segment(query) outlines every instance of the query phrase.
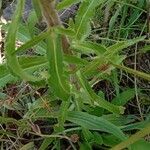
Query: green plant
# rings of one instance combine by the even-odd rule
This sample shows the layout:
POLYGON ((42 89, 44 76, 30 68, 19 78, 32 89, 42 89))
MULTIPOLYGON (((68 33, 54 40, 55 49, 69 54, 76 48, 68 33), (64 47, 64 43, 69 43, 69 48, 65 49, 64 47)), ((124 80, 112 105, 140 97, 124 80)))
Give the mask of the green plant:
MULTIPOLYGON (((100 94, 96 94, 92 87, 96 83, 101 80, 108 78, 110 79, 111 73, 117 69, 123 70, 137 77, 143 78, 150 81, 150 75, 121 65, 126 56, 121 54, 122 50, 139 42, 146 40, 146 36, 140 36, 133 39, 118 41, 115 43, 107 43, 101 44, 90 40, 91 28, 90 21, 95 15, 94 11, 102 6, 109 4, 104 0, 64 0, 56 5, 54 0, 33 0, 35 11, 31 17, 35 19, 28 19, 26 25, 20 21, 24 5, 24 0, 19 0, 16 11, 12 20, 8 27, 3 27, 8 31, 5 43, 6 62, 0 66, 0 88, 4 87, 8 83, 14 83, 17 81, 23 81, 36 89, 48 86, 49 88, 48 93, 41 96, 27 107, 27 110, 24 112, 21 120, 17 120, 5 117, 5 114, 0 118, 2 124, 7 124, 12 123, 17 125, 19 129, 19 134, 29 132, 30 134, 42 137, 43 141, 40 147, 41 150, 46 148, 53 143, 54 148, 60 149, 60 139, 62 138, 69 141, 73 149, 76 149, 72 140, 67 133, 72 133, 72 131, 76 131, 83 136, 83 143, 79 143, 80 149, 92 149, 93 144, 98 144, 113 147, 109 142, 113 139, 117 139, 117 143, 114 144, 124 143, 124 140, 128 141, 128 136, 124 134, 124 130, 128 125, 121 122, 118 126, 115 122, 121 121, 121 116, 124 112, 124 106, 134 95, 133 90, 128 89, 127 91, 129 98, 125 98, 120 94, 120 102, 116 102, 116 100, 109 102, 100 94), (64 28, 58 16, 57 10, 61 10, 79 2, 81 3, 74 22, 71 18, 69 21, 68 27, 64 28), (53 132, 50 134, 43 134, 38 127, 33 122, 44 118, 54 122, 53 127, 53 132), (34 26, 43 15, 47 24, 47 29, 42 32, 34 26), (26 55, 25 51, 30 48, 35 49, 35 55, 26 55), (24 42, 20 47, 16 47, 16 38, 24 42), (90 109, 101 111, 101 113, 94 115, 90 114, 90 109), (71 122, 76 127, 65 128, 67 121, 71 122), (25 36, 26 33, 20 34, 24 31, 22 29, 28 30, 30 36, 25 36), (110 119, 114 117, 114 121, 110 119), (26 38, 22 39, 24 35, 26 38), (33 32, 35 31, 38 35, 33 32)), ((107 39, 109 37, 119 13, 124 5, 121 6, 116 11, 114 16, 110 19, 109 26, 109 30, 107 33, 107 39)), ((141 14, 138 8, 134 15, 134 19, 130 18, 128 29, 138 18, 137 13, 141 14)), ((32 142, 20 148, 23 149, 30 149, 34 146, 32 142)), ((1 130, 2 136, 8 135, 14 138, 16 137, 10 133, 7 133, 3 130, 1 130)), ((120 28, 119 35, 125 34, 121 29, 125 19, 122 19, 120 28)), ((137 138, 137 135, 135 141, 140 140, 141 136, 137 138)), ((133 121, 125 119, 129 123, 133 121)), ((123 3, 122 1, 119 1, 119 5, 123 3)), ((125 146, 128 146, 133 143, 130 143, 125 146)), ((143 143, 143 147, 147 144, 143 143)), ((133 149, 132 146, 128 148, 133 149)), ((112 1, 114 4, 116 1, 112 1)))

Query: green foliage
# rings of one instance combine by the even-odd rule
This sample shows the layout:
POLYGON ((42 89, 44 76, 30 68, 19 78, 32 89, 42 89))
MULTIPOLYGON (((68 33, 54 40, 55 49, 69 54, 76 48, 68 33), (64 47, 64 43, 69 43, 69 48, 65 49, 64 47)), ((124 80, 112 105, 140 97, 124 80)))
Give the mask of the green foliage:
MULTIPOLYGON (((121 65, 122 63, 126 64, 124 60, 128 59, 128 55, 124 50, 128 51, 132 50, 134 46, 142 43, 139 48, 146 53, 149 49, 148 41, 145 34, 146 31, 145 24, 140 17, 145 13, 145 4, 144 0, 140 0, 133 2, 129 0, 124 1, 104 0, 64 0, 58 3, 54 12, 65 9, 74 4, 78 4, 79 8, 74 19, 70 19, 66 28, 59 24, 52 26, 48 25, 47 29, 41 31, 36 25, 41 21, 43 12, 40 5, 44 5, 46 1, 50 4, 44 7, 46 8, 53 3, 49 0, 32 0, 34 8, 25 22, 22 22, 21 17, 24 6, 24 0, 18 0, 17 8, 11 22, 1 28, 7 33, 5 41, 5 48, 4 48, 6 60, 0 66, 0 100, 0 112, 1 114, 0 121, 2 125, 0 132, 3 144, 9 144, 9 142, 4 143, 3 139, 12 142, 11 138, 18 138, 18 147, 14 147, 21 150, 28 149, 34 149, 37 140, 39 141, 38 147, 40 150, 49 149, 62 149, 63 145, 64 139, 68 141, 69 145, 67 149, 79 147, 82 149, 92 149, 97 146, 100 149, 115 149, 128 147, 132 150, 140 148, 143 149, 148 149, 149 143, 144 140, 145 136, 150 133, 148 112, 144 111, 143 115, 145 120, 137 121, 137 115, 128 113, 128 109, 124 112, 127 104, 139 96, 141 98, 138 94, 141 89, 136 89, 136 83, 134 83, 135 88, 131 87, 123 87, 124 80, 121 75, 127 73, 131 74, 140 81, 142 79, 150 81, 150 75, 146 73, 121 65), (27 136, 32 138, 23 145, 19 140, 23 140, 27 136), (100 25, 100 33, 95 30, 98 21, 100 25), (108 92, 110 88, 116 89, 112 93, 108 92), (18 41, 22 42, 21 46, 15 45, 18 41), (19 118, 14 119, 14 116, 19 114, 19 118), (12 94, 9 89, 9 85, 12 90, 12 94), (141 130, 134 134, 135 130, 141 130), (141 32, 140 35, 135 27, 141 32), (102 87, 96 88, 97 84, 102 87), (45 123, 41 126, 39 122, 45 123), (21 88, 25 83, 25 88, 21 88), (113 84, 111 88, 108 84, 113 84), (6 129, 2 128, 5 124, 6 129), (103 84, 106 84, 107 90, 103 84), (118 70, 124 71, 120 73, 118 70), (137 28, 134 24, 137 23, 137 28), (41 88, 44 88, 44 93, 41 88), (38 137, 41 138, 33 140, 38 137)), ((57 15, 51 14, 51 20, 58 20, 57 15)))

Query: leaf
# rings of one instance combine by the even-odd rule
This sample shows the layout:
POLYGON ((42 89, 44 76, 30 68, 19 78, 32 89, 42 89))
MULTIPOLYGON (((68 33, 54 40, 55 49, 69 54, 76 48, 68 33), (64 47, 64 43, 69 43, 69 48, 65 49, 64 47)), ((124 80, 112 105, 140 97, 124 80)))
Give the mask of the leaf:
POLYGON ((98 55, 100 55, 104 54, 107 50, 105 46, 100 44, 88 41, 81 42, 79 41, 73 41, 71 46, 76 49, 79 50, 84 53, 94 53, 98 55))
POLYGON ((150 51, 150 45, 146 45, 140 50, 145 53, 150 51))
POLYGON ((48 108, 44 109, 46 108, 40 108, 42 106, 39 106, 39 108, 34 109, 28 111, 24 116, 25 119, 37 119, 52 118, 58 118, 58 112, 54 111, 50 111, 46 109, 48 108))
POLYGON ((134 98, 135 94, 135 89, 132 89, 128 88, 128 89, 119 94, 119 95, 112 100, 112 103, 116 105, 120 105, 123 106, 124 105, 129 101, 134 98))
POLYGON ((80 7, 78 11, 77 15, 75 19, 75 34, 76 32, 75 37, 78 41, 79 40, 83 41, 89 34, 90 30, 90 22, 89 22, 92 17, 94 14, 94 9, 103 2, 106 0, 85 0, 87 1, 83 1, 80 5, 80 7))
POLYGON ((15 46, 17 30, 18 29, 19 21, 20 21, 23 8, 24 4, 24 0, 20 0, 19 2, 18 0, 18 3, 16 11, 14 16, 13 17, 12 22, 9 27, 7 36, 6 41, 6 46, 5 48, 6 52, 7 64, 9 68, 12 72, 15 75, 25 80, 25 81, 29 81, 34 82, 40 81, 41 80, 31 75, 26 73, 27 72, 24 72, 19 63, 17 59, 17 56, 14 54, 13 53, 15 50, 15 46))
POLYGON ((105 133, 102 137, 103 139, 103 143, 106 147, 107 146, 111 147, 116 145, 120 143, 121 142, 120 139, 119 139, 113 135, 105 135, 105 133))
POLYGON ((124 141, 123 141, 117 145, 112 148, 111 150, 121 150, 125 148, 131 146, 129 145, 133 144, 138 141, 142 138, 149 134, 150 132, 150 125, 149 123, 146 127, 139 131, 134 134, 132 134, 129 138, 124 141))
POLYGON ((123 125, 123 127, 127 125, 128 124, 129 124, 133 123, 136 119, 136 117, 132 115, 125 116, 121 115, 112 114, 108 114, 106 115, 102 115, 102 119, 103 118, 107 120, 115 125, 119 127, 119 126, 122 127, 123 125))
POLYGON ((143 140, 139 140, 139 141, 131 145, 131 150, 149 150, 150 148, 150 142, 143 140))
POLYGON ((143 36, 141 37, 140 37, 133 39, 121 42, 119 42, 107 48, 108 49, 107 54, 111 54, 112 55, 119 52, 123 49, 135 44, 139 42, 144 40, 146 37, 147 36, 143 36))
MULTIPOLYGON (((36 70, 40 68, 45 67, 45 68, 48 67, 47 62, 47 61, 46 57, 42 56, 32 56, 28 57, 19 57, 18 59, 19 63, 23 69, 24 71, 28 71, 28 72, 32 73, 36 70)), ((11 75, 11 73, 9 69, 6 64, 2 64, 4 65, 0 65, 0 87, 2 87, 6 85, 8 83, 14 82, 17 81, 18 78, 15 77, 11 75)))
POLYGON ((70 95, 70 89, 68 84, 67 83, 67 79, 64 75, 63 63, 63 59, 61 43, 61 39, 60 35, 57 35, 53 33, 51 33, 51 34, 47 39, 47 57, 49 64, 49 72, 50 76, 49 81, 49 86, 52 87, 54 93, 60 98, 64 100, 68 100, 68 99, 70 95))
POLYGON ((73 37, 75 34, 75 32, 71 29, 61 27, 57 27, 56 29, 55 27, 55 31, 60 34, 67 35, 65 36, 73 37))
MULTIPOLYGON (((132 9, 131 15, 129 15, 128 22, 129 23, 125 26, 128 28, 130 28, 140 17, 143 13, 143 11, 138 9, 132 9)), ((141 0, 137 0, 136 4, 137 2, 136 7, 143 8, 143 7, 145 4, 145 2, 141 0)))
POLYGON ((57 10, 61 10, 66 8, 81 1, 82 0, 63 0, 62 2, 58 3, 57 8, 56 6, 57 10))
POLYGON ((122 140, 125 140, 126 138, 122 131, 119 128, 108 121, 104 119, 103 118, 88 114, 84 112, 69 112, 68 115, 67 120, 79 125, 85 128, 92 130, 96 130, 106 132, 112 134, 118 138, 122 140))
POLYGON ((53 139, 51 138, 45 138, 40 147, 39 150, 45 150, 53 141, 53 139))
POLYGON ((13 124, 19 125, 19 123, 16 119, 4 117, 0 116, 0 120, 1 124, 8 124, 11 123, 9 124, 15 123, 13 124))
POLYGON ((40 4, 39 0, 32 0, 32 3, 35 11, 38 19, 41 20, 42 18, 42 13, 40 8, 40 4))
POLYGON ((142 129, 150 123, 150 120, 145 120, 141 122, 138 122, 126 125, 122 127, 123 132, 124 131, 129 131, 134 130, 137 129, 135 130, 139 129, 137 130, 142 129))
POLYGON ((4 87, 4 86, 8 83, 16 82, 17 78, 16 78, 10 74, 9 70, 7 68, 6 64, 2 64, 4 65, 0 65, 0 88, 4 87))
MULTIPOLYGON (((20 22, 18 26, 19 26, 18 29, 16 37, 17 40, 23 43, 28 42, 32 39, 30 34, 28 30, 28 26, 25 24, 20 22)), ((36 48, 34 48, 36 53, 41 55, 45 55, 46 51, 45 48, 46 50, 46 46, 45 42, 40 41, 42 42, 38 43, 39 44, 34 47, 36 48)), ((4 30, 7 32, 8 32, 8 27, 9 29, 10 24, 6 24, 8 25, 3 25, 2 28, 4 30)), ((34 29, 37 34, 38 33, 40 32, 39 29, 38 30, 35 26, 34 29)))
POLYGON ((27 23, 26 21, 27 27, 28 29, 31 37, 33 38, 35 33, 35 28, 34 28, 36 24, 38 21, 38 19, 36 15, 35 11, 31 11, 27 19, 27 23))
POLYGON ((119 5, 116 11, 112 17, 111 18, 109 22, 109 29, 107 35, 108 33, 108 38, 109 36, 109 35, 112 31, 114 27, 115 23, 116 22, 118 17, 120 14, 121 9, 122 9, 121 5, 119 5))
POLYGON ((34 148, 34 142, 29 142, 31 143, 26 144, 21 148, 18 150, 33 150, 34 148))
POLYGON ((70 64, 74 64, 78 65, 83 66, 88 64, 88 61, 81 58, 75 57, 77 56, 68 55, 64 55, 64 61, 65 61, 70 64))
POLYGON ((77 74, 80 82, 83 88, 87 94, 90 98, 92 103, 96 105, 97 106, 101 107, 111 112, 119 114, 120 113, 122 114, 124 112, 124 108, 119 106, 116 106, 105 100, 100 97, 94 93, 94 92, 90 86, 88 82, 87 80, 86 82, 86 80, 82 74, 78 71, 77 74))
POLYGON ((39 35, 34 37, 30 40, 28 41, 24 44, 19 47, 15 52, 15 53, 22 52, 25 50, 26 50, 36 45, 41 41, 47 38, 47 37, 50 33, 49 30, 46 32, 44 32, 40 34, 39 35))

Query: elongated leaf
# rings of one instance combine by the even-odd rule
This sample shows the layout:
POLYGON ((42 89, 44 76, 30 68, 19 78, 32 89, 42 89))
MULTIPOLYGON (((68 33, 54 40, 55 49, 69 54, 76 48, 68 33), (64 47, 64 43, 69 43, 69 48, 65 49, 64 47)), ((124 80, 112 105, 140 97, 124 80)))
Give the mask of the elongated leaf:
MULTIPOLYGON (((47 69, 48 67, 48 61, 46 57, 47 56, 32 56, 28 57, 22 56, 23 57, 18 57, 18 59, 20 66, 24 69, 22 70, 27 71, 31 73, 32 73, 37 70, 41 68, 43 68, 47 69)), ((2 64, 4 65, 0 65, 0 88, 5 86, 8 83, 16 82, 18 79, 18 78, 13 76, 8 68, 6 64, 2 64)), ((74 56, 68 55, 64 55, 64 61, 69 64, 76 64, 78 66, 83 66, 88 64, 88 62, 86 60, 82 59, 79 58, 74 56)))
MULTIPOLYGON (((36 57, 32 56, 33 57, 29 56, 31 57, 19 57, 18 59, 19 63, 25 72, 26 71, 31 72, 31 73, 40 68, 40 67, 44 67, 47 68, 48 66, 46 57, 42 56, 34 56, 36 57)), ((6 85, 8 83, 14 82, 17 81, 18 78, 17 78, 12 75, 11 74, 9 68, 8 69, 6 64, 2 64, 4 65, 0 65, 0 87, 2 87, 6 85)))
POLYGON ((71 46, 76 49, 83 52, 84 53, 96 53, 94 54, 100 55, 104 54, 107 50, 107 48, 103 45, 92 42, 87 41, 83 42, 77 41, 73 41, 71 46))
MULTIPOLYGON (((28 26, 25 24, 20 22, 18 26, 19 26, 18 29, 16 37, 17 40, 23 43, 24 43, 28 42, 32 39, 30 33, 29 35, 28 26)), ((36 53, 41 55, 45 55, 46 53, 46 46, 45 42, 40 41, 42 42, 38 43, 38 45, 36 45, 35 50, 36 53)), ((8 29, 11 23, 10 24, 4 25, 3 24, 2 29, 6 31, 7 33, 8 31, 8 29)), ((38 33, 40 32, 39 29, 38 30, 35 26, 33 30, 37 30, 34 32, 38 33)))
POLYGON ((126 149, 124 148, 131 146, 129 145, 133 144, 138 141, 142 138, 149 134, 150 132, 150 124, 148 125, 143 129, 130 136, 129 138, 115 146, 110 150, 119 150, 126 149))
POLYGON ((67 27, 67 29, 62 27, 58 27, 54 29, 56 30, 55 31, 60 34, 61 34, 72 37, 76 34, 75 33, 72 29, 68 29, 67 27))
POLYGON ((36 82, 41 80, 37 78, 31 75, 30 75, 23 71, 23 70, 19 64, 19 63, 15 54, 12 55, 12 54, 15 50, 15 43, 17 31, 20 19, 21 19, 21 16, 24 4, 24 0, 20 0, 19 2, 18 0, 18 3, 16 11, 14 16, 12 20, 12 23, 10 24, 6 40, 6 46, 5 48, 6 52, 7 64, 12 72, 17 76, 18 76, 26 81, 36 82))
POLYGON ((83 40, 89 35, 90 31, 90 24, 89 22, 92 17, 93 16, 95 7, 99 5, 106 0, 86 0, 88 1, 83 1, 81 4, 75 20, 75 30, 76 34, 75 35, 76 39, 81 40, 83 40))
MULTIPOLYGON (((132 9, 131 15, 129 17, 131 18, 128 18, 128 25, 127 23, 126 27, 129 28, 138 20, 141 15, 142 15, 143 11, 138 9, 132 9)), ((143 7, 145 4, 145 2, 141 0, 137 0, 137 2, 136 6, 140 8, 144 8, 143 7)))
POLYGON ((86 92, 87 94, 90 98, 92 103, 109 111, 115 113, 120 114, 121 112, 121 115, 124 111, 124 108, 120 106, 115 106, 117 105, 112 104, 109 102, 103 99, 94 93, 94 92, 90 86, 88 82, 80 72, 77 72, 78 76, 82 86, 86 92))
POLYGON ((92 130, 97 130, 102 131, 113 134, 114 135, 118 138, 122 140, 126 139, 126 138, 122 131, 116 126, 103 118, 88 114, 84 112, 69 112, 68 115, 67 120, 77 124, 85 128, 92 130))
POLYGON ((135 143, 131 146, 132 150, 149 150, 150 146, 150 142, 143 140, 139 140, 139 141, 135 143))
POLYGON ((140 37, 133 39, 122 42, 117 43, 107 48, 108 49, 107 54, 111 54, 111 55, 121 51, 123 49, 135 44, 139 42, 144 40, 146 37, 147 36, 143 36, 141 37, 140 37))
POLYGON ((113 27, 114 29, 115 22, 116 22, 122 8, 120 5, 119 5, 115 13, 111 18, 109 22, 109 27, 108 34, 107 34, 109 38, 109 35, 112 31, 113 27))
POLYGON ((150 45, 146 45, 140 50, 145 53, 150 51, 150 45))
POLYGON ((130 100, 133 98, 134 98, 135 94, 135 89, 128 89, 126 90, 121 93, 116 97, 112 100, 113 105, 114 104, 123 106, 124 105, 130 100))
POLYGON ((43 33, 42 33, 35 37, 30 40, 18 48, 15 52, 15 53, 20 52, 21 52, 30 48, 36 45, 41 41, 47 38, 47 36, 51 33, 48 31, 43 33))
POLYGON ((21 148, 19 149, 22 150, 33 150, 34 148, 34 142, 29 142, 31 143, 26 144, 21 148))
POLYGON ((15 82, 16 80, 16 78, 10 74, 9 70, 7 68, 6 64, 2 64, 4 65, 0 65, 0 88, 3 87, 8 83, 15 82))
POLYGON ((63 59, 61 43, 61 39, 60 35, 57 35, 53 33, 51 33, 51 34, 47 39, 48 46, 47 51, 47 58, 49 62, 49 72, 50 74, 49 85, 53 88, 55 95, 64 100, 68 100, 69 96, 69 92, 70 90, 68 85, 66 81, 67 81, 67 79, 64 75, 63 64, 63 59))
POLYGON ((64 55, 64 61, 68 62, 66 63, 75 64, 81 66, 87 65, 88 63, 89 62, 85 60, 77 57, 76 56, 68 55, 64 55))
POLYGON ((31 37, 33 38, 35 34, 35 30, 36 32, 35 27, 35 26, 38 21, 38 19, 36 15, 35 11, 31 11, 28 18, 26 23, 27 25, 27 27, 29 31, 31 37))
POLYGON ((66 8, 81 1, 82 0, 63 0, 62 2, 58 3, 57 8, 57 10, 61 10, 66 8))
POLYGON ((36 13, 38 19, 41 20, 42 18, 42 13, 40 8, 40 4, 39 0, 32 0, 32 3, 36 13))

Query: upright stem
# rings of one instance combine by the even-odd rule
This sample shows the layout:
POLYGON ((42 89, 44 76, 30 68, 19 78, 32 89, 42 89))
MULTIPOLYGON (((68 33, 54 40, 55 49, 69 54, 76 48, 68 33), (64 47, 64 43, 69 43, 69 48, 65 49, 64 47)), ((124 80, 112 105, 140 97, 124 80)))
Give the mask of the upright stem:
MULTIPOLYGON (((62 24, 57 12, 55 8, 55 0, 40 0, 41 7, 43 15, 46 21, 49 28, 52 27, 58 26, 62 26, 62 24)), ((62 40, 63 52, 66 54, 72 54, 72 51, 69 49, 70 45, 68 40, 66 36, 62 36, 62 40)))

